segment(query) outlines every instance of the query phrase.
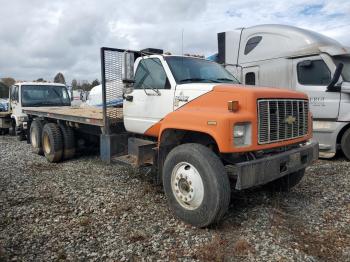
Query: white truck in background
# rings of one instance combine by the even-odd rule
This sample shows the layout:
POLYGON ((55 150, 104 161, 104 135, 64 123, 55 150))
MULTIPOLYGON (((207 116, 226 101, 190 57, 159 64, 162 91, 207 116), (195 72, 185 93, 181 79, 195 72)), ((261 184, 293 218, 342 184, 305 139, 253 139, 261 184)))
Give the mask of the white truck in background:
POLYGON ((68 92, 66 86, 62 84, 41 82, 20 82, 10 87, 9 92, 9 104, 7 112, 1 112, 0 117, 1 134, 5 134, 6 128, 10 134, 17 136, 18 140, 29 140, 27 135, 29 131, 26 124, 28 120, 27 114, 23 113, 23 110, 29 107, 31 108, 35 107, 60 106, 70 106, 71 104, 68 92))
POLYGON ((315 32, 295 27, 283 25, 260 25, 256 26, 218 33, 218 53, 215 60, 223 65, 245 85, 269 86, 286 88, 304 92, 309 96, 311 113, 313 113, 313 125, 314 139, 319 142, 320 156, 327 158, 333 157, 338 149, 342 150, 346 157, 350 160, 350 48, 344 46, 330 38, 315 32))

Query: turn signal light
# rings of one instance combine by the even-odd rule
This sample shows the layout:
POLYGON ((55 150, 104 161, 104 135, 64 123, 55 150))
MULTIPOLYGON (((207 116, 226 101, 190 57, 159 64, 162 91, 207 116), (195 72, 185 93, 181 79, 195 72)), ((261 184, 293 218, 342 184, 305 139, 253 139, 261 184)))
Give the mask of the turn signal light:
POLYGON ((228 101, 228 110, 231 112, 237 112, 239 108, 239 102, 237 101, 228 101))

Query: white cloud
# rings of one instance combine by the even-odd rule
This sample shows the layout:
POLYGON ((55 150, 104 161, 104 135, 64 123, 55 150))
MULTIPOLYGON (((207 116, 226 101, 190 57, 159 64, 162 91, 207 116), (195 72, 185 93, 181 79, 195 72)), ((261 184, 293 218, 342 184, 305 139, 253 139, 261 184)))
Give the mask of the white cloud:
POLYGON ((346 45, 350 45, 350 22, 348 18, 350 11, 350 2, 338 0, 329 1, 299 0, 290 1, 268 0, 264 1, 254 0, 235 1, 215 0, 200 1, 196 0, 189 1, 185 0, 170 1, 162 0, 130 1, 94 0, 56 1, 34 0, 29 1, 21 0, 14 1, 0 0, 2 10, 0 18, 0 77, 12 76, 18 79, 32 80, 41 77, 51 80, 57 72, 62 71, 69 81, 74 78, 91 80, 99 76, 100 69, 99 50, 101 46, 136 49, 148 47, 162 48, 173 53, 181 53, 181 34, 184 29, 184 52, 197 53, 208 55, 216 52, 217 45, 216 34, 223 31, 260 24, 273 23, 280 23, 298 26, 325 34, 336 39, 346 45))

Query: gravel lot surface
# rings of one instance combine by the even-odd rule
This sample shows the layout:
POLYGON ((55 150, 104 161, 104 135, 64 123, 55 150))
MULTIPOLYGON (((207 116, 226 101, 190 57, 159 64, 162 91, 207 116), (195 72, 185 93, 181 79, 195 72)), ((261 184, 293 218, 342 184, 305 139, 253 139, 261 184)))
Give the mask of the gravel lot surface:
POLYGON ((321 160, 308 170, 302 182, 289 193, 273 194, 260 189, 233 193, 230 209, 222 224, 208 229, 196 229, 177 220, 168 209, 166 200, 161 188, 153 185, 148 177, 121 166, 108 166, 103 164, 96 155, 84 156, 59 164, 49 164, 44 157, 32 154, 30 146, 24 142, 18 142, 12 137, 0 137, 0 261, 138 261, 144 258, 151 260, 264 261, 350 261, 350 163, 339 157, 331 161, 321 160))

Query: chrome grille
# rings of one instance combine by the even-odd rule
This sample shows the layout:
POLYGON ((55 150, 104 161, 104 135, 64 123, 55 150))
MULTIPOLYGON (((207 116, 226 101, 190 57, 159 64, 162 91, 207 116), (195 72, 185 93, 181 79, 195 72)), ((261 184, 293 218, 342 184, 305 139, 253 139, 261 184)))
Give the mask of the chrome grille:
POLYGON ((259 144, 264 144, 287 140, 301 137, 307 134, 308 130, 308 115, 309 107, 308 100, 288 99, 262 99, 258 101, 258 140, 259 144))

